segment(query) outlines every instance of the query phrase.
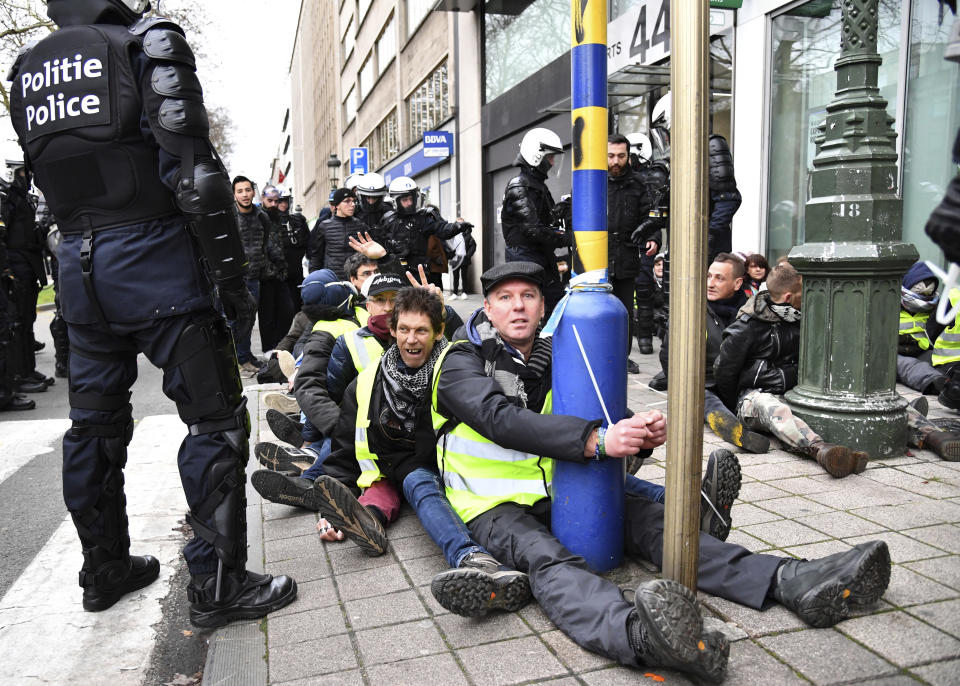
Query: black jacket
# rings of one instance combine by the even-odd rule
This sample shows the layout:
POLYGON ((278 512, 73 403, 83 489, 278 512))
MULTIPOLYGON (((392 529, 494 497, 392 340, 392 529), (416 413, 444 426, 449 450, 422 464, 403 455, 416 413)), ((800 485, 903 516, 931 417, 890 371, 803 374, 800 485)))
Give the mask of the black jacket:
POLYGON ((610 278, 635 278, 640 272, 640 253, 645 250, 645 243, 649 240, 655 240, 659 246, 661 239, 660 231, 651 223, 648 234, 643 236, 640 243, 636 243, 631 240, 632 233, 648 219, 649 211, 653 201, 648 192, 646 185, 638 174, 628 168, 618 176, 608 176, 607 216, 609 245, 608 254, 608 269, 610 278))
POLYGON ((287 265, 287 279, 296 279, 297 284, 302 282, 302 260, 306 252, 309 239, 309 231, 305 217, 298 213, 279 213, 281 234, 284 255, 287 265))
MULTIPOLYGON (((747 299, 742 290, 736 293, 729 301, 724 301, 724 307, 715 307, 713 302, 707 301, 706 322, 706 357, 704 387, 712 390, 716 385, 714 377, 714 364, 719 354, 723 337, 723 331, 736 320, 738 310, 746 303, 747 299)), ((664 374, 668 376, 669 332, 663 341, 659 355, 664 374)))
MULTIPOLYGON (((380 421, 384 404, 382 379, 382 370, 378 368, 372 391, 368 416, 370 424, 367 430, 368 447, 377 457, 377 464, 381 474, 402 491, 403 481, 409 473, 418 468, 424 468, 432 472, 437 473, 436 442, 432 428, 429 401, 418 407, 415 436, 411 439, 386 435, 380 421)), ((332 450, 324 465, 325 472, 355 489, 360 470, 355 453, 355 435, 358 407, 356 386, 358 381, 355 377, 346 388, 341 405, 341 411, 332 438, 332 450)))
POLYGON ((390 255, 405 262, 407 269, 416 275, 417 265, 423 265, 427 273, 431 272, 428 256, 428 242, 431 234, 441 240, 446 240, 462 232, 461 224, 447 222, 435 208, 423 208, 414 213, 402 214, 392 209, 382 217, 381 232, 387 242, 386 246, 390 255))
POLYGON ((347 280, 347 276, 344 266, 345 261, 354 251, 349 245, 348 239, 357 235, 368 231, 368 227, 362 222, 354 217, 343 217, 334 216, 317 224, 310 233, 307 254, 310 272, 325 268, 332 269, 341 280, 347 280))
POLYGON ((530 365, 519 364, 503 343, 497 344, 493 338, 481 341, 476 330, 476 325, 486 319, 479 309, 454 336, 455 340, 468 339, 465 343, 456 343, 443 360, 438 385, 438 411, 445 417, 462 422, 501 447, 572 462, 585 462, 584 449, 591 432, 602 422, 568 415, 540 415, 541 410, 552 384, 550 362, 541 374, 534 373, 530 365), (526 394, 526 407, 516 398, 508 397, 497 381, 486 373, 486 363, 492 362, 497 372, 518 375, 526 394))
POLYGON ((782 319, 770 308, 769 291, 763 291, 749 299, 740 311, 737 320, 723 332, 723 341, 714 366, 714 374, 717 394, 728 408, 735 412, 744 393, 754 389, 773 394, 783 394, 797 384, 800 337, 800 321, 789 322, 782 319))
POLYGON ((559 232, 552 224, 551 214, 555 204, 551 194, 545 183, 546 178, 542 172, 522 164, 520 174, 509 181, 504 192, 501 213, 501 221, 504 239, 507 246, 524 249, 530 260, 539 264, 551 273, 557 273, 554 250, 567 244, 568 238, 564 232, 559 232))
MULTIPOLYGON (((294 382, 294 393, 301 408, 309 421, 321 434, 328 437, 333 430, 339 414, 339 406, 330 396, 327 386, 327 369, 335 341, 334 336, 325 331, 312 331, 307 338, 303 350, 303 358, 294 382)), ((340 319, 350 319, 340 311, 340 319)), ((331 319, 328 312, 321 319, 331 319)))
POLYGON ((268 221, 264 241, 264 262, 260 277, 261 281, 272 280, 286 280, 287 274, 287 263, 284 251, 284 240, 281 232, 280 213, 275 207, 265 211, 268 221))

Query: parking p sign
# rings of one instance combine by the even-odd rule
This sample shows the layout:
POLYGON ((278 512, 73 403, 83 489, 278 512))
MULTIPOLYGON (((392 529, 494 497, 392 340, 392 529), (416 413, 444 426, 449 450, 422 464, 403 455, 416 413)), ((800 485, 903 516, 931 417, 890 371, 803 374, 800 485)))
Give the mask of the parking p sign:
POLYGON ((368 173, 368 148, 364 147, 354 147, 350 149, 349 174, 364 174, 368 173))

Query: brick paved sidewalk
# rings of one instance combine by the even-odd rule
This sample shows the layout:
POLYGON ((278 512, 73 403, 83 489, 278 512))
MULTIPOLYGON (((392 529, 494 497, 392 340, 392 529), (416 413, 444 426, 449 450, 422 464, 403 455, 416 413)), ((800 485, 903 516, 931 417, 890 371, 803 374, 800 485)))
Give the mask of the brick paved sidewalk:
MULTIPOLYGON (((842 550, 862 541, 881 537, 889 545, 894 566, 889 590, 876 606, 830 629, 809 629, 780 605, 759 612, 701 593, 705 615, 728 634, 732 642, 727 684, 855 683, 888 684, 960 684, 960 463, 943 462, 927 451, 871 464, 867 472, 836 481, 815 464, 778 450, 762 455, 739 454, 744 483, 733 513, 734 529, 728 539, 756 551, 815 558, 842 550)), ((672 684, 692 683, 678 673, 662 670, 639 671, 625 668, 579 648, 554 627, 534 602, 517 614, 496 613, 475 621, 447 613, 433 599, 428 588, 433 575, 447 566, 409 508, 388 530, 391 545, 384 557, 368 558, 352 543, 323 544, 314 531, 316 515, 284 506, 254 501, 256 493, 249 489, 251 510, 263 519, 262 553, 266 571, 292 574, 300 586, 299 600, 262 622, 220 630, 212 639, 207 678, 230 673, 231 660, 261 660, 244 683, 297 684, 571 684, 609 685, 664 680, 672 684)), ((634 354, 642 373, 628 377, 629 406, 666 408, 666 395, 646 388, 647 381, 658 369, 657 357, 634 354)), ((609 577, 622 586, 631 587, 658 574, 649 564, 629 561, 609 577)), ((256 437, 270 439, 258 390, 248 389, 256 437)), ((638 473, 641 478, 663 482, 665 449, 659 448, 638 473)), ((707 429, 704 436, 704 455, 724 444, 707 429)), ((934 402, 931 417, 947 414, 934 402)), ((259 553, 252 540, 251 559, 259 553)))

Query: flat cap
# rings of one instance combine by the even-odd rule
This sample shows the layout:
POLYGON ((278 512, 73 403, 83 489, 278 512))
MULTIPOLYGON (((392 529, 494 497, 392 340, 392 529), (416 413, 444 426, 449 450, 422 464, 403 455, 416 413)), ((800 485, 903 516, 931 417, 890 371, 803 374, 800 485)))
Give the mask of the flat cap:
POLYGON ((489 269, 481 275, 481 280, 483 295, 486 296, 500 282, 511 279, 521 279, 534 283, 542 292, 544 280, 544 269, 536 263, 519 261, 520 262, 507 262, 489 269))

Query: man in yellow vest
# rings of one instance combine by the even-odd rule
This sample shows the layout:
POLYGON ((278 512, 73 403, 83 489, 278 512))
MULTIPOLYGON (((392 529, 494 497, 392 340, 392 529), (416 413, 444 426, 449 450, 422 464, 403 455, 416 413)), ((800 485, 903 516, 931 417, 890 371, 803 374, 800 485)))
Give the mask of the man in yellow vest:
MULTIPOLYGON (((947 376, 947 381, 938 397, 939 402, 944 406, 955 411, 960 409, 960 310, 952 321, 937 337, 934 342, 931 360, 933 365, 947 376)), ((942 297, 948 297, 952 309, 960 302, 960 288, 953 288, 942 297)))
MULTIPOLYGON (((714 682, 723 680, 730 645, 720 632, 703 631, 696 594, 678 583, 660 579, 639 585, 632 603, 625 600, 620 587, 591 572, 582 558, 569 552, 549 531, 552 458, 576 462, 647 454, 666 439, 666 419, 657 411, 642 412, 603 428, 600 420, 550 414, 551 358, 549 339, 536 337, 544 310, 542 269, 535 264, 514 262, 494 267, 481 277, 485 305, 466 322, 467 343, 454 343, 433 374, 432 413, 434 427, 441 433, 436 450, 448 500, 468 526, 475 539, 502 562, 529 575, 532 593, 551 620, 579 645, 628 665, 662 666, 682 670, 714 682)), ((890 557, 884 541, 865 542, 846 552, 818 560, 802 561, 758 554, 701 533, 699 559, 699 587, 704 591, 758 609, 778 600, 813 626, 829 627, 850 614, 850 606, 877 601, 889 583, 890 557)), ((627 488, 624 547, 627 553, 661 564, 664 505, 631 494, 627 488)), ((457 607, 448 596, 448 585, 462 597, 466 583, 452 569, 435 577, 431 590, 444 607, 457 607)))
POLYGON ((944 327, 938 323, 934 313, 939 300, 938 294, 939 280, 923 261, 918 261, 904 275, 901 286, 901 306, 899 314, 899 327, 897 365, 897 381, 926 395, 939 395, 947 381, 943 372, 932 365, 933 343, 944 327))

